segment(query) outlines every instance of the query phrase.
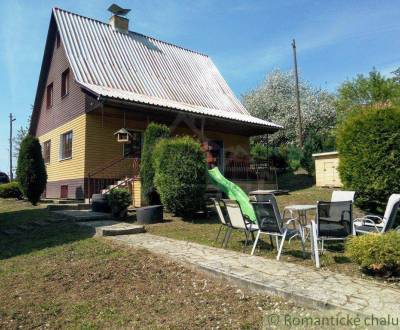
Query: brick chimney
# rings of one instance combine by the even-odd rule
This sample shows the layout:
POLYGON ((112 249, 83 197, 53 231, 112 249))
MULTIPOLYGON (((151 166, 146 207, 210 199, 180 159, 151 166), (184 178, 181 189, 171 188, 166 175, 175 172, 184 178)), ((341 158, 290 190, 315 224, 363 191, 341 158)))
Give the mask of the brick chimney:
POLYGON ((129 19, 116 15, 114 15, 110 17, 109 23, 113 28, 113 29, 118 31, 122 33, 128 33, 129 27, 129 19))
POLYGON ((128 33, 129 27, 129 19, 122 17, 129 13, 130 9, 125 9, 115 4, 113 4, 107 9, 113 14, 111 17, 109 21, 109 23, 113 29, 122 33, 128 33))

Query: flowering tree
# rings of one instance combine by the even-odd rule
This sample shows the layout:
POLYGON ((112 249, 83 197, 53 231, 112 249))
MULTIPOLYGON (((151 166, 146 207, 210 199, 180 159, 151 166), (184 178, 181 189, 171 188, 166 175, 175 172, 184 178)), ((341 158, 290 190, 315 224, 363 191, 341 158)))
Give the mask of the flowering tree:
MULTIPOLYGON (((283 143, 288 144, 298 144, 298 120, 296 108, 296 95, 294 74, 287 72, 283 72, 279 70, 273 70, 266 78, 260 86, 243 95, 244 104, 251 114, 257 117, 274 122, 283 126, 285 129, 270 136, 269 141, 271 144, 276 146, 283 143)), ((299 85, 303 127, 303 138, 307 138, 307 132, 311 131, 323 134, 330 130, 335 126, 336 118, 335 110, 334 95, 324 90, 315 88, 306 82, 300 81, 299 85)), ((265 142, 265 137, 260 137, 257 141, 265 142)))

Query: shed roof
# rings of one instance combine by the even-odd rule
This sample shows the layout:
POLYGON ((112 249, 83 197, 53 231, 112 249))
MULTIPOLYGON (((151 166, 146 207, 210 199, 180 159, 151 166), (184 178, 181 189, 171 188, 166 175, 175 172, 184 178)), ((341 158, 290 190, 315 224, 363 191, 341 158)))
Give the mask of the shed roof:
POLYGON ((244 122, 268 128, 272 132, 282 128, 282 126, 251 116, 235 96, 214 64, 208 56, 180 47, 134 32, 122 33, 115 30, 108 24, 59 9, 54 7, 53 15, 76 81, 81 87, 98 96, 125 101, 152 105, 192 113, 244 122))

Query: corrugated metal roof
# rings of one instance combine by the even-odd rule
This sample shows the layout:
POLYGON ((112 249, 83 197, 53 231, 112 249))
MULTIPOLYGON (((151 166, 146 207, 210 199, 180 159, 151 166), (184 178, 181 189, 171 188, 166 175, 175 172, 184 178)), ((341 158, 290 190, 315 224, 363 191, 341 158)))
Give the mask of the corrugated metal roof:
POLYGON ((192 51, 133 32, 123 33, 116 31, 108 24, 55 8, 53 12, 64 47, 76 80, 81 86, 100 96, 148 104, 201 114, 246 122, 278 129, 282 127, 280 126, 251 116, 233 93, 210 58, 205 55, 192 51))

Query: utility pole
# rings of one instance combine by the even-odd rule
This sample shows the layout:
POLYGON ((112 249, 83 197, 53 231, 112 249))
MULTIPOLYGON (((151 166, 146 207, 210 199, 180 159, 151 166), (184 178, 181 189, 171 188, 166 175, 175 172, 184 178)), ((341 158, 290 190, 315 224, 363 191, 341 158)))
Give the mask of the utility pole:
POLYGON ((9 123, 10 127, 9 132, 10 130, 9 141, 9 167, 10 181, 13 180, 13 171, 12 158, 13 160, 12 153, 13 149, 12 151, 13 132, 12 134, 13 127, 13 123, 16 119, 11 112, 9 115, 9 123))
POLYGON ((296 98, 296 103, 298 119, 299 127, 299 145, 302 150, 303 147, 303 136, 302 117, 300 105, 300 98, 299 85, 298 72, 297 63, 296 46, 295 39, 293 39, 292 44, 293 51, 294 67, 295 78, 296 98))

